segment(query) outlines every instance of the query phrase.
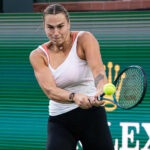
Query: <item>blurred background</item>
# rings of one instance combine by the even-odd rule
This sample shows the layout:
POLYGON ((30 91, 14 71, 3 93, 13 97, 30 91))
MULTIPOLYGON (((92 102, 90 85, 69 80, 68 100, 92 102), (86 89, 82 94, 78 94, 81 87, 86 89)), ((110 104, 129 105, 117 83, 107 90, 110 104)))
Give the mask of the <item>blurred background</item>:
MULTIPOLYGON (((44 32, 43 27, 42 12, 47 5, 58 2, 62 4, 70 12, 71 30, 77 30, 90 31, 97 39, 100 45, 102 56, 109 82, 113 82, 115 73, 118 72, 131 65, 139 65, 145 70, 148 81, 148 88, 143 102, 137 107, 131 110, 125 111, 115 107, 114 105, 106 106, 108 121, 113 138, 115 150, 150 150, 150 90, 149 86, 150 78, 150 0, 96 0, 89 1, 85 0, 4 0, 0 0, 0 150, 44 150, 46 145, 47 131, 48 107, 48 100, 40 88, 34 76, 33 71, 29 62, 29 56, 30 52, 48 40, 44 32)), ((77 147, 78 150, 82 150, 80 142, 77 147)))

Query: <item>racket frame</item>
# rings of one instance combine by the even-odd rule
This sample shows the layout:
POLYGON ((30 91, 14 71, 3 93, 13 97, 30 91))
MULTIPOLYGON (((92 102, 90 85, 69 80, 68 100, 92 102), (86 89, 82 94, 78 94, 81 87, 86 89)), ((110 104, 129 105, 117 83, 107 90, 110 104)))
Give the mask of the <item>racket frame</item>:
POLYGON ((134 105, 130 107, 126 108, 127 107, 123 107, 119 105, 116 99, 115 92, 113 95, 113 100, 105 98, 102 97, 106 94, 104 93, 98 96, 98 100, 104 100, 109 101, 113 103, 119 107, 126 110, 129 109, 136 107, 137 105, 141 103, 145 95, 147 87, 147 80, 146 75, 144 71, 140 66, 136 65, 131 65, 133 66, 130 66, 125 69, 118 75, 116 79, 113 83, 116 87, 116 85, 121 75, 126 71, 131 68, 137 68, 141 70, 143 74, 144 83, 143 88, 143 92, 141 97, 138 102, 134 105))

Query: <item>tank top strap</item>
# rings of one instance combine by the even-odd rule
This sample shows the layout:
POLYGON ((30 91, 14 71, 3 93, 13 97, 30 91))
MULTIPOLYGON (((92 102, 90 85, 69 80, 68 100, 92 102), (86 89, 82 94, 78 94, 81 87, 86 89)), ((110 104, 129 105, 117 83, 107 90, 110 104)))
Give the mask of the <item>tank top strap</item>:
MULTIPOLYGON (((80 35, 85 31, 79 31, 77 34, 76 38, 75 36, 74 42, 72 48, 72 52, 74 56, 74 53, 76 57, 77 53, 77 43, 79 35, 80 35)), ((77 55, 77 57, 78 57, 78 56, 77 55)))
POLYGON ((39 47, 45 54, 47 56, 48 62, 49 64, 49 53, 45 42, 44 44, 39 46, 39 47))
POLYGON ((74 41, 75 42, 77 42, 79 35, 83 33, 85 31, 79 31, 74 41))
POLYGON ((45 42, 42 46, 46 52, 49 57, 49 54, 46 43, 45 42))

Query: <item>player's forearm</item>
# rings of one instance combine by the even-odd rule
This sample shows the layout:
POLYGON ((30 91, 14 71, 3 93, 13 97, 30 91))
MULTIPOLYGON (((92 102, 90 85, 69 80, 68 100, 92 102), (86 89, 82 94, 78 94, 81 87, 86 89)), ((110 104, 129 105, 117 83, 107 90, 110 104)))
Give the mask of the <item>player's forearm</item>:
POLYGON ((98 90, 103 88, 104 84, 108 83, 107 82, 107 78, 105 72, 100 72, 96 75, 95 80, 95 86, 98 90))
POLYGON ((44 91, 48 98, 57 102, 64 103, 70 103, 69 98, 69 96, 71 92, 70 92, 66 90, 55 87, 50 87, 52 88, 48 88, 44 89, 44 91))

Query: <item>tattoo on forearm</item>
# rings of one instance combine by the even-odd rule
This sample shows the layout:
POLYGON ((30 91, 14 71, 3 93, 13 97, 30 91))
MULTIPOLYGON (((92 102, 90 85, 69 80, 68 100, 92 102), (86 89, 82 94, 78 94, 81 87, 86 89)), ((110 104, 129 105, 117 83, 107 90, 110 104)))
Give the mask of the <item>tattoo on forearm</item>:
POLYGON ((98 74, 95 79, 95 86, 97 87, 98 84, 100 80, 104 79, 104 75, 102 74, 98 74))

